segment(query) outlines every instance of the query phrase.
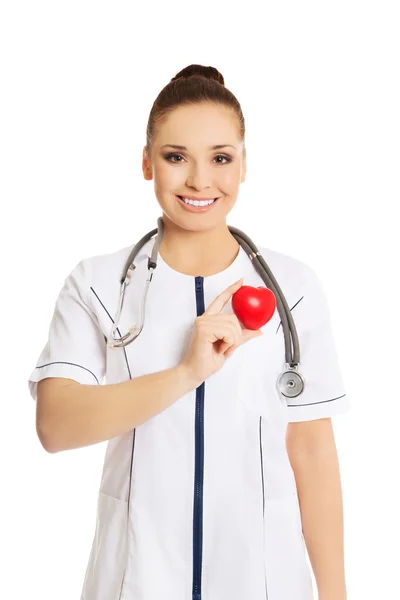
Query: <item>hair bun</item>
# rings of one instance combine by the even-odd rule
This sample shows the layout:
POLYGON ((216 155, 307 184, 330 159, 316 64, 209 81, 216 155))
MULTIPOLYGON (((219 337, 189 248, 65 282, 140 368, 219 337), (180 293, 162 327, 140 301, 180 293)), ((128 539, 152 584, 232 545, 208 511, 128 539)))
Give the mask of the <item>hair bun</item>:
POLYGON ((179 78, 187 78, 193 76, 201 76, 209 79, 213 79, 220 83, 220 84, 224 85, 224 79, 222 75, 216 68, 209 66, 205 66, 196 64, 192 64, 183 69, 172 78, 171 81, 174 81, 179 78))

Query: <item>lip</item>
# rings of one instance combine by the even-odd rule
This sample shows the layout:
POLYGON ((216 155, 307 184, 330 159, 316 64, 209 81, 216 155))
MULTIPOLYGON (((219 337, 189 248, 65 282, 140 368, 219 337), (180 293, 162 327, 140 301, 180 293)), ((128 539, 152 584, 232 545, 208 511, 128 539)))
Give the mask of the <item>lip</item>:
POLYGON ((184 195, 180 195, 183 197, 187 199, 192 200, 202 201, 214 199, 213 197, 193 197, 184 195))
POLYGON ((178 201, 183 208, 190 212, 194 212, 198 213, 207 212, 214 208, 220 198, 216 198, 216 200, 211 204, 207 206, 198 207, 186 204, 179 196, 176 196, 178 201))

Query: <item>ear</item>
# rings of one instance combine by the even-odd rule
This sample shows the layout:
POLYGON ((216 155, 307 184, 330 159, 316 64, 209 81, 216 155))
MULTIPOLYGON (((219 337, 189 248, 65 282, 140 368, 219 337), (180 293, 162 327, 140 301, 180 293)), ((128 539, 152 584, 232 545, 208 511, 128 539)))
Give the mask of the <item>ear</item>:
POLYGON ((147 154, 146 147, 143 147, 142 164, 142 169, 145 180, 152 180, 153 176, 152 175, 152 170, 151 161, 147 154))

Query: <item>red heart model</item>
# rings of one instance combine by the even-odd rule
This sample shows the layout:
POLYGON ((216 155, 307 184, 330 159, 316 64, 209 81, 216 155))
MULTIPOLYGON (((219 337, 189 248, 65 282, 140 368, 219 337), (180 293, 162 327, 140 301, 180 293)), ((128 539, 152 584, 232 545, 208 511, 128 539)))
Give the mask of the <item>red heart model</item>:
POLYGON ((233 310, 239 320, 243 324, 245 328, 252 330, 257 330, 268 322, 274 314, 276 307, 276 298, 272 290, 262 286, 257 287, 242 285, 232 296, 231 302, 233 310))

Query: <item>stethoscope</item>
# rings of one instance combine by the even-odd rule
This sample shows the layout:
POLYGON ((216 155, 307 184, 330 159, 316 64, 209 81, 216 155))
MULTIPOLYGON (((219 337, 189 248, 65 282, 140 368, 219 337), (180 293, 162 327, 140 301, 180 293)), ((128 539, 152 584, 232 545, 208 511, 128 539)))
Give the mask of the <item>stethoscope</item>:
MULTIPOLYGON (((153 273, 157 266, 157 259, 159 247, 163 238, 164 228, 162 217, 157 219, 158 227, 145 235, 133 248, 125 264, 120 284, 121 285, 119 306, 111 332, 114 342, 109 342, 108 346, 112 348, 119 348, 127 346, 137 338, 143 329, 145 320, 145 308, 149 285, 153 277, 153 273), (118 326, 123 306, 126 288, 130 281, 132 273, 136 267, 133 261, 143 245, 155 235, 157 235, 148 264, 148 276, 146 280, 141 307, 141 315, 140 326, 134 325, 129 329, 127 334, 119 338, 115 338, 115 332, 118 326)), ((272 290, 275 295, 277 305, 283 328, 285 347, 285 369, 279 376, 277 382, 278 389, 285 397, 292 398, 296 397, 303 392, 305 384, 304 376, 297 370, 300 363, 300 352, 297 332, 292 315, 285 298, 276 280, 257 247, 247 235, 235 227, 229 226, 229 230, 246 252, 251 261, 268 288, 272 290), (291 337, 293 345, 293 359, 291 349, 291 337)))

